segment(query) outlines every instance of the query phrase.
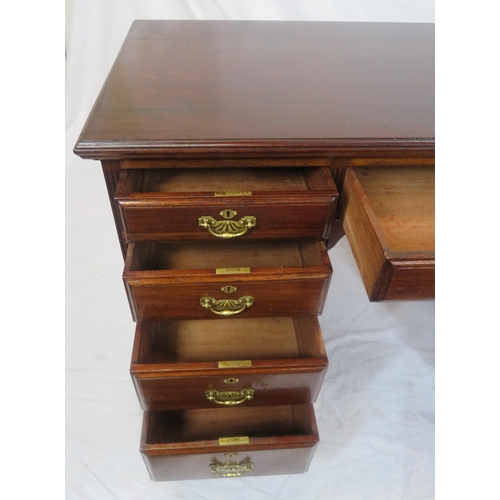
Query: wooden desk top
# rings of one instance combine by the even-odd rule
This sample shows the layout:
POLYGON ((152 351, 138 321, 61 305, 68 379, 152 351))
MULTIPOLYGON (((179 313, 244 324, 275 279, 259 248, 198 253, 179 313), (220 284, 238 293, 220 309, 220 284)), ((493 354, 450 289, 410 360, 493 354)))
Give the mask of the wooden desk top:
POLYGON ((75 147, 75 153, 84 158, 102 159, 169 155, 292 154, 352 154, 363 151, 432 153, 434 146, 434 24, 253 21, 135 21, 132 26, 100 95, 75 147))

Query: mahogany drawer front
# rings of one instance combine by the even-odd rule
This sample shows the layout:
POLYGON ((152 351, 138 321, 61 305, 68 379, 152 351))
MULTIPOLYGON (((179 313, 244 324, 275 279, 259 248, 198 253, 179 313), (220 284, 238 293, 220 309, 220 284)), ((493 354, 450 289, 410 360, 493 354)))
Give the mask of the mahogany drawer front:
POLYGON ((324 242, 319 240, 283 240, 261 241, 239 240, 225 241, 212 242, 158 243, 137 242, 129 244, 123 277, 134 321, 165 319, 219 319, 241 314, 243 317, 316 315, 322 312, 332 271, 324 242))
POLYGON ((269 168, 151 169, 122 170, 115 197, 120 213, 126 241, 158 241, 186 239, 209 240, 216 238, 233 238, 256 239, 279 238, 328 238, 338 196, 337 191, 328 167, 306 167, 302 168, 270 167, 269 168))
POLYGON ((239 476, 246 477, 265 475, 301 473, 307 470, 319 440, 313 407, 309 404, 299 405, 279 405, 275 406, 203 409, 172 411, 148 411, 144 413, 141 451, 152 480, 208 479, 239 476))
POLYGON ((242 406, 307 403, 315 401, 327 368, 328 362, 319 324, 317 317, 277 317, 267 318, 200 320, 141 322, 137 324, 131 367, 131 373, 141 406, 144 410, 200 408, 212 408, 216 406, 242 406))
POLYGON ((366 167, 348 168, 345 177, 340 205, 343 226, 361 274, 365 288, 371 301, 392 300, 434 299, 435 241, 435 224, 434 167, 426 165, 399 167, 366 167))

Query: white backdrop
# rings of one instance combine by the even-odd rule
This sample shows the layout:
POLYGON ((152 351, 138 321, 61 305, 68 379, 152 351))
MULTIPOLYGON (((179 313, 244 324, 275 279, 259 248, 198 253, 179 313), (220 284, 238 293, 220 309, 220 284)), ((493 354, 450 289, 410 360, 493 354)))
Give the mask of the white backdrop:
POLYGON ((434 499, 434 301, 369 304, 345 237, 329 254, 335 271, 324 312, 320 318, 330 365, 315 408, 321 440, 308 473, 299 475, 155 483, 150 480, 138 450, 142 416, 129 374, 134 327, 121 278, 123 265, 100 164, 79 159, 71 150, 133 19, 268 19, 356 21, 434 22, 434 6, 431 0, 270 1, 186 1, 78 0, 66 3, 66 403, 66 498, 71 500, 240 499, 357 500, 434 499))

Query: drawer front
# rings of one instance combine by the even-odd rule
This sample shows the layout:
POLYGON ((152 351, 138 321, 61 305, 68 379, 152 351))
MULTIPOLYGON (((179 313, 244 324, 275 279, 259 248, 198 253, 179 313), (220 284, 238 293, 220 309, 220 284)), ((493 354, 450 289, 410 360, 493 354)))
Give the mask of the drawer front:
POLYGON ((196 202, 193 206, 160 206, 156 203, 144 206, 132 203, 118 202, 124 229, 125 241, 159 241, 188 239, 192 240, 231 239, 235 238, 254 239, 281 238, 328 238, 335 206, 333 201, 320 204, 308 202, 302 203, 272 203, 262 200, 248 204, 229 200, 222 203, 205 205, 196 202))
POLYGON ((240 282, 233 278, 210 283, 168 284, 139 284, 125 281, 128 296, 132 314, 135 321, 166 319, 218 319, 222 317, 230 318, 237 315, 246 318, 262 316, 293 316, 322 314, 330 279, 329 275, 312 279, 296 279, 293 275, 290 279, 272 280, 272 276, 265 280, 240 282), (226 287, 238 288, 235 292, 229 295, 220 290, 226 287))
MULTIPOLYGON (((146 377, 141 374, 132 374, 137 393, 142 409, 147 410, 202 408, 210 408, 218 406, 226 407, 283 404, 298 404, 315 402, 321 384, 326 370, 326 366, 311 372, 297 365, 294 369, 281 369, 279 373, 272 373, 273 369, 265 370, 261 373, 253 373, 227 372, 223 375, 213 376, 200 376, 195 372, 185 377, 171 377, 159 374, 156 378, 146 377)), ((281 367, 277 366, 274 371, 281 367)))
POLYGON ((337 202, 338 193, 328 168, 241 168, 133 170, 122 171, 114 199, 120 211, 126 241, 207 240, 215 238, 230 239, 236 238, 255 239, 278 238, 327 238, 337 202))
POLYGON ((390 283, 385 291, 384 300, 421 300, 434 299, 435 295, 435 267, 433 258, 426 261, 420 260, 412 262, 396 262, 388 268, 388 279, 390 283))
POLYGON ((238 451, 213 453, 166 456, 151 456, 143 453, 143 457, 151 478, 156 481, 199 479, 208 479, 238 477, 246 477, 301 473, 306 472, 313 457, 316 445, 310 447, 273 450, 258 450, 248 451, 244 449, 236 449, 238 451))

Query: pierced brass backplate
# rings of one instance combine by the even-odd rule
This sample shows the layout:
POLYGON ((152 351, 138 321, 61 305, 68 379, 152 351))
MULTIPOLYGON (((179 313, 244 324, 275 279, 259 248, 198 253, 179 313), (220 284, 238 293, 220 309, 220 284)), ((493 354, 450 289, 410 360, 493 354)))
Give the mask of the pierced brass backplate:
POLYGON ((229 208, 223 210, 219 213, 225 220, 219 221, 210 216, 203 216, 198 219, 199 226, 208 230, 213 236, 225 239, 229 239, 244 235, 250 229, 256 226, 256 218, 253 216, 245 216, 238 221, 230 220, 237 215, 237 211, 229 208))
POLYGON ((204 308, 208 309, 215 314, 223 316, 230 316, 238 314, 242 312, 253 305, 255 299, 251 296, 244 296, 239 299, 225 299, 217 300, 211 297, 202 297, 200 300, 200 305, 204 308))
POLYGON ((231 461, 221 462, 214 458, 212 460, 210 465, 210 469, 211 473, 215 475, 219 475, 223 477, 235 477, 240 476, 246 473, 250 473, 253 468, 253 463, 248 455, 245 459, 238 462, 236 461, 231 461))
POLYGON ((233 406, 241 404, 246 401, 252 399, 254 394, 254 389, 244 389, 240 391, 228 391, 206 390, 205 395, 207 399, 221 405, 229 406, 233 406))

